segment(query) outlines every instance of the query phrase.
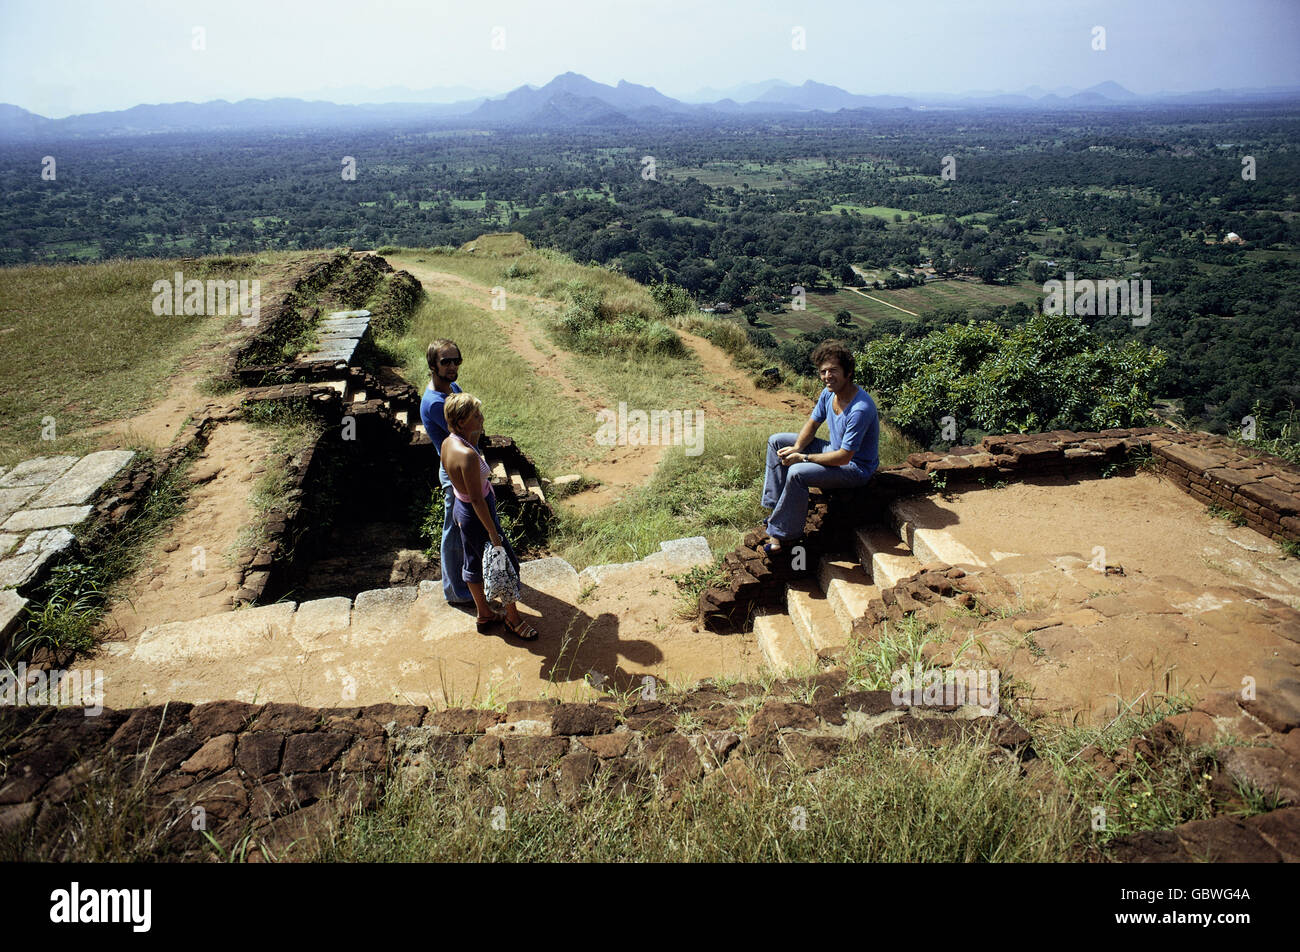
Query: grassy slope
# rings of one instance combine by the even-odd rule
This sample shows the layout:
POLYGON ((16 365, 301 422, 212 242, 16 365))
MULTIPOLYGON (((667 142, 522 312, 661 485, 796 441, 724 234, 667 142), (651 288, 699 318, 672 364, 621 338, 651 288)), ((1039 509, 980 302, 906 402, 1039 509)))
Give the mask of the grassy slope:
MULTIPOLYGON (((598 406, 616 408, 620 402, 649 410, 716 408, 729 421, 725 427, 708 424, 720 416, 705 409, 703 453, 688 457, 683 446, 670 447, 648 485, 608 509, 584 517, 564 512, 552 540, 553 550, 577 566, 644 557, 666 539, 702 534, 716 551, 733 548, 745 529, 761 521, 766 513, 758 505, 766 438, 772 432, 799 429, 803 414, 784 414, 742 404, 719 390, 694 357, 644 359, 567 353, 546 336, 545 325, 564 310, 567 288, 581 284, 599 289, 610 311, 655 316, 659 313, 646 288, 616 273, 577 264, 550 251, 529 250, 519 235, 485 235, 466 245, 476 250, 404 249, 385 255, 395 267, 429 268, 462 276, 478 285, 432 289, 403 338, 382 342, 400 359, 407 378, 422 388, 429 378, 423 351, 432 338, 448 337, 460 343, 465 359, 460 384, 485 402, 489 432, 510 433, 548 476, 561 475, 609 452, 595 443, 596 419, 589 411, 565 402, 555 381, 536 375, 508 344, 508 335, 524 324, 535 346, 561 364, 570 380, 598 406), (507 310, 491 312, 472 300, 496 285, 507 289, 507 310), (546 299, 544 304, 527 303, 518 294, 546 299)), ((882 459, 894 463, 912 449, 888 432, 882 434, 882 459)))
MULTIPOLYGON (((0 269, 0 459, 7 466, 28 457, 54 453, 83 453, 94 447, 84 431, 101 424, 127 418, 158 402, 168 392, 168 379, 188 355, 219 338, 226 327, 239 327, 237 317, 157 316, 152 313, 153 283, 182 271, 186 278, 252 279, 297 255, 286 253, 197 262, 162 259, 117 260, 83 265, 27 266, 0 269), (55 440, 41 440, 44 418, 53 417, 55 440)), ((262 280, 262 305, 267 305, 268 285, 262 280)))

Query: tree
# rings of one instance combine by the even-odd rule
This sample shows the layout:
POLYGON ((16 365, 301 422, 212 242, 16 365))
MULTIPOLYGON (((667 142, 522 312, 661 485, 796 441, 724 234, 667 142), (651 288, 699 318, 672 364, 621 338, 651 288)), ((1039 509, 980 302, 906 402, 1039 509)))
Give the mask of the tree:
POLYGON ((835 322, 837 326, 844 327, 852 327, 852 313, 846 309, 840 309, 835 315, 835 322))

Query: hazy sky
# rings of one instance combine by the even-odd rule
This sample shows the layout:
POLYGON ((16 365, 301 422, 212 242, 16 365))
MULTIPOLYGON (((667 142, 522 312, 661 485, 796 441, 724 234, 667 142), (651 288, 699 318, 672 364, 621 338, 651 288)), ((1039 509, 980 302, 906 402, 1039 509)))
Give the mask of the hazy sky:
POLYGON ((1300 0, 823 0, 718 0, 309 0, 0 0, 0 99, 50 117, 161 102, 304 96, 338 88, 465 86, 500 94, 524 83, 541 84, 570 69, 611 85, 624 78, 684 98, 704 86, 723 88, 774 77, 798 84, 809 78, 860 93, 953 92, 1065 85, 1082 88, 1110 79, 1138 93, 1300 84, 1300 0), (807 49, 791 48, 794 28, 803 28, 807 49), (1092 49, 1096 26, 1105 28, 1105 50, 1092 49), (504 31, 504 50, 492 49, 494 27, 504 31), (202 28, 205 49, 195 49, 195 27, 202 28))

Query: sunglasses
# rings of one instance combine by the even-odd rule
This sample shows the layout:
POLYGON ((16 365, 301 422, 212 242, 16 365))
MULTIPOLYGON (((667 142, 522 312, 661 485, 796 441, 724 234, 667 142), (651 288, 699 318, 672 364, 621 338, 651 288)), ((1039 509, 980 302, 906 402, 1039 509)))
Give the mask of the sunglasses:
POLYGON ((458 357, 454 358, 440 358, 438 363, 445 365, 453 365, 458 366, 462 364, 464 358, 458 357))

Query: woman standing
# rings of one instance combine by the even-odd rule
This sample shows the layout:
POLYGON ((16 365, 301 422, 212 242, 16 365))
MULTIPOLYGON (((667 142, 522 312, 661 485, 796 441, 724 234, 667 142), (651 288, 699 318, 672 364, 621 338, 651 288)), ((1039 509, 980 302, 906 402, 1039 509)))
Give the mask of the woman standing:
POLYGON ((450 434, 442 444, 441 455, 442 464, 452 483, 455 500, 453 518, 462 538, 464 557, 462 577, 472 593, 477 609, 477 625, 481 633, 497 622, 504 621, 509 630, 523 640, 535 640, 538 632, 523 619, 514 603, 507 604, 504 615, 492 611, 484 592, 482 569, 483 551, 488 544, 503 547, 518 573, 519 561, 503 532, 497 515, 495 497, 489 481, 490 469, 476 446, 485 423, 480 400, 466 393, 456 393, 446 397, 445 418, 450 434))

